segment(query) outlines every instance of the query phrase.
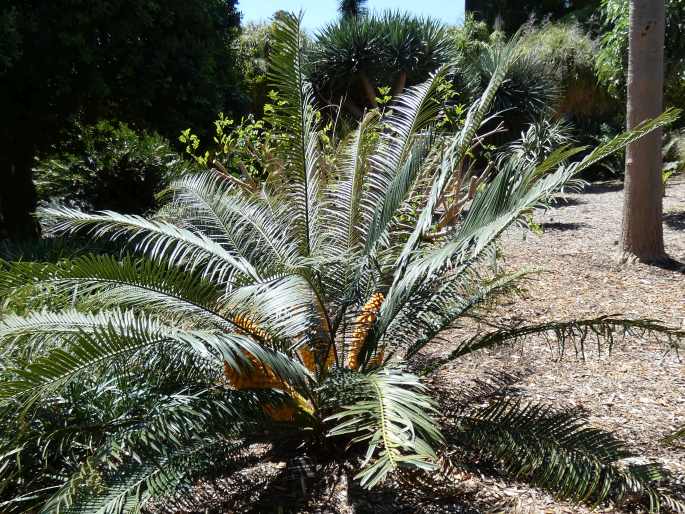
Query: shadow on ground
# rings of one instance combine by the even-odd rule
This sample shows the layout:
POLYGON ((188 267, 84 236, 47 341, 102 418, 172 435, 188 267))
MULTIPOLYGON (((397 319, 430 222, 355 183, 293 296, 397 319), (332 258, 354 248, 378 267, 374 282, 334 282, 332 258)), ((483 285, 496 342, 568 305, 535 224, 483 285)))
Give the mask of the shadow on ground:
POLYGON ((581 205, 587 203, 579 198, 560 196, 554 198, 552 203, 552 207, 556 208, 576 206, 581 205))
POLYGON ((674 230, 685 230, 685 211, 680 212, 669 212, 664 214, 663 219, 664 223, 670 228, 674 230))
POLYGON ((599 194, 604 193, 615 192, 623 190, 624 186, 623 182, 619 181, 612 181, 606 182, 591 183, 581 191, 585 194, 599 194))
POLYGON ((547 222, 540 225, 544 231, 568 231, 577 230, 583 228, 587 228, 591 226, 584 223, 574 223, 552 222, 547 222))
POLYGON ((671 271, 685 275, 685 263, 669 257, 664 261, 655 262, 650 264, 659 268, 666 270, 671 271))

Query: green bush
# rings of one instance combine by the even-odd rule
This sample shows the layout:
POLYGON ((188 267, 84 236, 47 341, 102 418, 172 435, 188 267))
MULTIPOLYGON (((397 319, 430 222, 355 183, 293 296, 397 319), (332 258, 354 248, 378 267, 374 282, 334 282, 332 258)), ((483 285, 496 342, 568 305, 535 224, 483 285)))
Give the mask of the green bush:
POLYGON ((122 122, 102 121, 94 125, 86 126, 76 124, 66 144, 54 149, 53 153, 38 160, 34 169, 35 183, 41 200, 48 203, 55 202, 90 210, 113 210, 134 214, 142 214, 156 207, 155 195, 162 190, 169 180, 178 174, 185 166, 179 155, 171 148, 167 140, 154 133, 137 132, 122 122))
MULTIPOLYGON (((606 85, 611 93, 621 100, 625 100, 628 51, 629 21, 629 0, 602 0, 602 7, 601 11, 603 24, 601 44, 596 60, 597 75, 602 83, 606 85)), ((685 106, 685 0, 666 0, 665 39, 665 105, 680 107, 685 106)))
POLYGON ((51 146, 61 142, 65 121, 78 116, 86 120, 115 119, 127 122, 138 128, 157 132, 173 138, 181 127, 207 127, 219 110, 241 112, 243 106, 234 48, 241 20, 234 0, 57 0, 3 0, 0 4, 0 169, 4 183, 0 190, 0 235, 18 239, 35 238, 39 233, 33 215, 37 201, 31 171, 36 157, 51 152, 51 146))
POLYGON ((537 27, 531 27, 523 37, 521 43, 524 53, 535 56, 542 64, 547 72, 561 88, 560 101, 556 107, 558 113, 566 116, 579 125, 587 125, 588 119, 603 119, 623 106, 612 99, 605 88, 598 84, 595 72, 595 55, 599 45, 576 23, 547 23, 537 27))
MULTIPOLYGON (((497 133, 491 136, 487 141, 499 145, 504 145, 513 141, 532 124, 538 120, 553 115, 559 101, 561 90, 557 81, 544 62, 532 52, 526 52, 519 42, 518 55, 509 68, 509 73, 496 92, 493 101, 493 108, 497 115, 487 122, 486 129, 491 130, 498 128, 497 133)), ((454 53, 454 73, 452 79, 454 88, 457 93, 455 100, 468 105, 478 99, 484 92, 497 68, 498 55, 506 45, 506 35, 500 31, 489 32, 485 24, 468 17, 464 27, 451 31, 452 46, 454 53)))
POLYGON ((277 138, 271 130, 268 119, 256 120, 253 115, 249 115, 238 123, 220 113, 214 124, 214 133, 210 142, 202 141, 199 136, 188 129, 184 130, 179 137, 179 142, 185 145, 185 152, 202 168, 214 167, 225 173, 230 173, 245 180, 255 183, 266 178, 275 165, 275 159, 274 150, 278 143, 277 138))
POLYGON ((244 27, 237 41, 237 60, 240 68, 251 113, 261 113, 267 101, 268 88, 267 77, 267 60, 270 49, 272 27, 266 24, 249 24, 244 27))
MULTIPOLYGON (((610 94, 606 86, 597 80, 595 66, 595 56, 600 45, 576 22, 557 22, 527 27, 522 38, 521 47, 525 55, 532 56, 545 71, 544 72, 559 87, 559 95, 554 107, 554 115, 572 123, 573 133, 579 144, 593 146, 604 143, 620 133, 624 125, 624 117, 625 105, 610 94)), ((623 173, 623 152, 618 152, 609 158, 586 171, 584 177, 589 178, 598 178, 623 173)))

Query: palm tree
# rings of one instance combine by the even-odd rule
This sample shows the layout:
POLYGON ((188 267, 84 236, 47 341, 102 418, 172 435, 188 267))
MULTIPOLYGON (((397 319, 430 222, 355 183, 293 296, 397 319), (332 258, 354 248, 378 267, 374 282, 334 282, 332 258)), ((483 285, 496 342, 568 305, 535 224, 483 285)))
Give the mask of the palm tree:
MULTIPOLYGON (((119 242, 134 253, 125 256, 91 255, 55 263, 8 263, 0 274, 2 297, 31 298, 23 312, 5 315, 0 326, 3 365, 0 382, 4 419, 42 410, 55 413, 65 398, 96 396, 98 409, 84 428, 67 425, 49 434, 50 448, 73 437, 88 438, 85 446, 67 444, 71 461, 49 476, 53 483, 18 499, 39 501, 41 512, 133 512, 147 502, 183 492, 201 477, 242 466, 246 447, 256 441, 358 466, 357 480, 370 489, 401 467, 429 472, 445 465, 439 456, 447 445, 460 445, 522 477, 576 499, 600 501, 610 496, 636 495, 658 505, 660 500, 675 503, 655 482, 667 476, 657 465, 618 465, 630 453, 613 436, 587 426, 577 415, 468 390, 440 427, 436 403, 422 379, 408 370, 413 358, 456 320, 480 316, 487 304, 511 291, 526 273, 500 274, 489 267, 498 237, 562 187, 573 185, 577 174, 601 158, 674 118, 671 112, 595 150, 578 163, 565 162, 578 151, 563 147, 539 163, 522 151, 498 162, 493 174, 476 189, 464 162, 516 51, 512 43, 495 50, 496 70, 482 97, 470 108, 464 126, 457 134, 439 134, 432 129, 440 108, 436 92, 448 70, 442 66, 425 82, 404 92, 383 119, 371 110, 344 141, 333 166, 324 163, 310 85, 304 80, 299 20, 289 15, 277 23, 270 77, 281 98, 278 114, 289 129, 282 137, 283 167, 258 191, 229 176, 211 171, 182 177, 170 187, 170 203, 151 219, 108 212, 89 214, 66 208, 44 209, 40 215, 52 234, 82 233, 119 242)), ((466 354, 542 333, 556 333, 561 341, 594 333, 609 337, 617 330, 660 332, 674 339, 685 334, 651 322, 602 317, 595 319, 500 328, 457 342, 439 365, 466 354)), ((30 446, 24 439, 12 456, 30 446)))
POLYGON ((336 105, 343 100, 343 106, 359 120, 365 109, 376 107, 379 87, 390 87, 393 96, 398 96, 408 85, 415 85, 423 81, 436 69, 447 61, 449 46, 445 27, 436 20, 419 18, 396 12, 386 12, 382 14, 366 17, 345 17, 324 27, 318 34, 309 54, 309 75, 312 83, 316 88, 315 95, 322 102, 336 105))

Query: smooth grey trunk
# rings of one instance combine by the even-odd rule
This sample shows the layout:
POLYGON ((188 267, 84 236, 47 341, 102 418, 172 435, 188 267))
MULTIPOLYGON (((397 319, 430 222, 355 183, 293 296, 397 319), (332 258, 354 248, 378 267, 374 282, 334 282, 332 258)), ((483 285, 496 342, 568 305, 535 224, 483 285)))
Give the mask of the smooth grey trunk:
MULTIPOLYGON (((627 146, 621 247, 624 260, 636 258, 644 262, 657 262, 666 260, 663 240, 662 217, 662 131, 658 129, 627 146)), ((628 69, 627 128, 632 129, 645 120, 658 116, 663 111, 664 23, 665 9, 664 0, 630 0, 629 64, 628 69)))

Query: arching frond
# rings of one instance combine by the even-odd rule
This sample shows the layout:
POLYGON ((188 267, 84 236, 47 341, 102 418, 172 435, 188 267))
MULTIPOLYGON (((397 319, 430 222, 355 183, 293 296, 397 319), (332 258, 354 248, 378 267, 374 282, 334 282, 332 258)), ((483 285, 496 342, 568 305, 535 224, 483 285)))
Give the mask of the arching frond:
POLYGON ((254 429, 264 418, 258 402, 249 395, 229 391, 219 392, 205 391, 195 395, 179 395, 163 398, 146 413, 130 421, 126 430, 115 434, 90 457, 51 498, 44 508, 44 512, 63 511, 76 513, 87 512, 106 512, 111 513, 138 512, 149 500, 177 494, 184 488, 189 489, 197 472, 207 471, 231 461, 234 452, 244 445, 238 436, 254 429), (99 482, 97 491, 88 491, 88 483, 99 482), (220 451, 222 459, 215 457, 220 451))
POLYGON ((441 105, 437 96, 439 88, 448 73, 448 68, 443 66, 421 84, 410 88, 400 96, 392 105, 392 114, 383 120, 387 126, 380 139, 377 150, 371 157, 372 169, 368 177, 369 187, 362 201, 367 213, 365 221, 368 226, 366 245, 367 253, 374 247, 414 183, 418 170, 430 147, 425 141, 426 135, 422 132, 434 123, 441 105))
POLYGON ((189 271, 202 270, 202 276, 230 287, 241 275, 257 281, 259 276, 255 268, 241 257, 231 253, 204 235, 200 235, 166 222, 156 221, 149 221, 139 216, 125 215, 107 211, 100 214, 87 214, 77 210, 65 208, 46 209, 39 210, 39 216, 49 227, 50 232, 57 234, 67 234, 87 229, 90 235, 97 238, 106 237, 114 241, 120 241, 124 238, 124 242, 133 246, 133 249, 155 259, 164 259, 170 266, 181 266, 189 271))
POLYGON ((175 347, 188 348, 207 358, 215 358, 218 366, 222 361, 238 372, 251 369, 254 364, 248 356, 252 356, 259 365, 268 367, 284 380, 300 389, 306 387, 308 372, 302 365, 291 360, 283 354, 264 347, 245 335, 182 330, 150 317, 122 313, 105 317, 107 324, 76 335, 67 348, 56 348, 22 368, 10 369, 7 374, 17 377, 0 383, 0 398, 26 398, 29 404, 45 394, 62 387, 82 374, 106 367, 115 362, 130 362, 134 355, 164 344, 170 352, 175 347))
POLYGON ((298 345, 303 337, 317 327, 320 321, 316 306, 317 301, 315 293, 306 279, 298 275, 288 275, 265 282, 243 287, 234 291, 221 300, 222 306, 229 311, 249 317, 254 324, 282 339, 291 341, 292 346, 298 345))
POLYGON ((302 255, 311 256, 321 242, 321 170, 318 164, 319 155, 318 136, 316 126, 316 115, 311 88, 305 77, 304 66, 304 51, 305 41, 301 28, 301 15, 297 17, 291 14, 286 14, 274 22, 274 32, 273 55, 270 63, 268 75, 269 81, 277 90, 284 100, 275 113, 284 129, 288 131, 284 144, 287 195, 290 199, 290 215, 296 232, 300 238, 302 255))
MULTIPOLYGON (((447 266, 462 266, 466 268, 480 257, 511 224, 523 222, 523 215, 536 207, 544 207, 553 193, 572 182, 578 170, 578 165, 559 165, 556 171, 544 173, 553 165, 546 161, 538 167, 530 167, 526 170, 517 170, 510 166, 503 169, 474 199, 465 218, 446 239, 446 243, 432 246, 420 253, 416 252, 404 255, 405 260, 395 277, 379 316, 375 334, 381 335, 407 303, 420 285, 441 273, 447 266)), ((639 130, 618 137, 622 142, 639 138, 643 131, 639 130)), ((668 122, 671 115, 667 114, 654 120, 652 127, 668 122)), ((615 151, 619 147, 613 141, 602 146, 615 151)), ((564 155, 555 155, 553 162, 557 163, 564 155)), ((416 231, 413 236, 419 237, 416 231)))
POLYGON ((600 316, 595 318, 564 321, 554 321, 531 325, 521 324, 508 327, 484 334, 478 334, 458 344, 450 354, 434 366, 438 367, 461 356, 483 349, 520 342, 532 337, 552 337, 559 346, 560 352, 563 354, 568 344, 573 343, 575 351, 579 356, 584 356, 586 345, 595 344, 600 352, 605 344, 608 352, 612 350, 617 335, 643 335, 648 334, 662 339, 666 347, 683 348, 682 338, 685 338, 685 331, 664 325, 656 321, 641 319, 627 319, 614 316, 600 316))
MULTIPOLYGON (((410 256, 416 249, 423 235, 427 233, 432 223, 434 213, 440 199, 444 195, 452 175, 464 158, 472 143, 473 139, 483 120, 489 111, 496 93, 506 76, 508 69, 518 56, 517 45, 518 40, 515 36, 510 42, 493 50, 494 71, 484 92, 478 100, 470 107, 463 127, 452 139, 444 153, 444 157, 436 174, 429 194, 426 199, 423 209, 410 238, 406 242, 397 263, 398 269, 402 272, 410 256)), ((400 278, 401 273, 395 277, 400 278)))
MULTIPOLYGON (((446 278, 443 285, 423 302, 418 296, 416 303, 407 306, 389 329, 387 338, 391 341, 393 349, 403 348, 406 352, 405 358, 410 358, 432 341, 438 334, 450 327, 452 323, 469 315, 474 315, 473 311, 489 303, 494 303, 497 297, 510 296, 517 291, 521 281, 531 273, 526 270, 499 276, 490 280, 479 277, 463 282, 459 277, 451 279, 446 278), (414 323, 409 322, 414 319, 414 323)), ((426 297, 431 293, 426 290, 426 297)))
POLYGON ((276 265, 295 265, 299 256, 297 241, 293 239, 291 221, 285 205, 278 203, 269 205, 259 197, 247 195, 233 187, 221 176, 211 172, 206 172, 182 177, 170 185, 169 189, 173 194, 173 206, 177 206, 177 210, 185 221, 194 227, 196 231, 207 235, 244 258, 258 269, 272 268, 276 265))
POLYGON ((359 251, 366 228, 362 211, 362 199, 369 169, 368 159, 376 145, 374 138, 378 129, 379 112, 374 110, 366 114, 357 128, 346 139, 342 144, 342 155, 339 165, 340 178, 332 183, 327 189, 326 196, 325 213, 330 232, 330 250, 344 258, 350 258, 348 253, 354 254, 359 251))

